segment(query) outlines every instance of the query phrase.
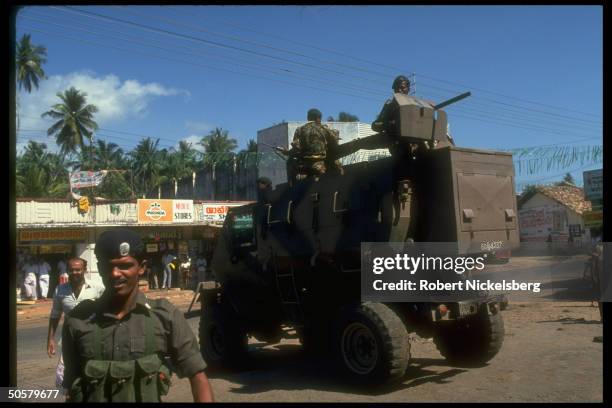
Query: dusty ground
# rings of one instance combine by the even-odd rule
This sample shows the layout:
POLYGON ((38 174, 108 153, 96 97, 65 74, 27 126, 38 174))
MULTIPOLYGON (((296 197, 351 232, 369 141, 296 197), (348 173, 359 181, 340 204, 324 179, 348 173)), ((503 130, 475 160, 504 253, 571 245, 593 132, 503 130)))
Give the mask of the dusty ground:
MULTIPOLYGON (((306 358, 297 340, 284 340, 280 344, 266 347, 251 339, 253 360, 248 369, 240 372, 209 372, 215 398, 218 402, 273 402, 280 401, 299 402, 306 401, 381 402, 446 401, 481 402, 601 402, 603 393, 603 344, 592 341, 594 337, 603 335, 597 307, 592 307, 590 302, 511 302, 509 308, 503 312, 506 332, 505 341, 499 354, 484 367, 466 369, 449 366, 436 349, 432 341, 414 336, 412 344, 412 360, 402 385, 381 391, 348 387, 335 377, 334 371, 325 361, 306 358)), ((18 383, 21 388, 53 389, 56 359, 49 359, 44 349, 49 306, 19 306, 18 325, 18 383)), ((191 402, 191 395, 188 380, 174 377, 174 385, 165 400, 191 402)), ((186 312, 193 295, 192 292, 171 292, 162 294, 186 312)), ((197 334, 198 317, 187 320, 197 334)))

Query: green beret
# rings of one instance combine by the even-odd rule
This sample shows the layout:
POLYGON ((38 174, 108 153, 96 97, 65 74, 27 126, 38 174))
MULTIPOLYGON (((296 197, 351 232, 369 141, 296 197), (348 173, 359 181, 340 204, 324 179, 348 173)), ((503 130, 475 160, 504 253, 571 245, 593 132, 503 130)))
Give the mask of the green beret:
POLYGON ((144 253, 144 245, 139 234, 131 230, 123 229, 117 229, 104 232, 97 239, 95 247, 95 254, 98 260, 105 259, 111 259, 120 258, 127 255, 138 258, 144 253))

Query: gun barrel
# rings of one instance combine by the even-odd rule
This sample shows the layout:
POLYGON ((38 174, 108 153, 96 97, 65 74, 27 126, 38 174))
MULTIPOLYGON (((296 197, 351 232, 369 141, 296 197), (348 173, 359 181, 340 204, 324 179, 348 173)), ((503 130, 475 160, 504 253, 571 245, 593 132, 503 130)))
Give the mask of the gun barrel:
POLYGON ((438 104, 438 105, 434 106, 434 110, 438 110, 451 104, 459 101, 471 95, 471 91, 470 93, 469 91, 464 93, 447 100, 438 104))

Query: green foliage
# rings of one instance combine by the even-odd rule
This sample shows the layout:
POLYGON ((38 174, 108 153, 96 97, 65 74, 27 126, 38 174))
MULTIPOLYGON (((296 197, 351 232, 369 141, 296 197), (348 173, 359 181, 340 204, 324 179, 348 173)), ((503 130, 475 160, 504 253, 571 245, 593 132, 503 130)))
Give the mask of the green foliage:
POLYGON ((572 175, 569 172, 564 176, 563 181, 563 182, 568 183, 575 185, 575 181, 572 175))
POLYGON ((33 86, 38 89, 40 79, 46 78, 42 65, 46 62, 46 48, 32 44, 30 38, 30 34, 24 34, 17 44, 16 51, 16 76, 19 89, 24 88, 29 94, 32 90, 33 86))
POLYGON ((122 149, 115 143, 108 143, 102 140, 98 140, 93 150, 93 165, 92 170, 96 171, 105 170, 109 171, 103 180, 101 184, 96 187, 94 195, 105 198, 117 200, 118 199, 128 199, 132 198, 131 178, 131 173, 126 158, 122 149))
POLYGON ((338 118, 336 119, 335 120, 333 116, 329 116, 326 121, 335 122, 358 122, 359 118, 355 115, 345 112, 341 111, 338 115, 338 118))
POLYGON ((64 198, 68 196, 69 192, 68 172, 67 168, 68 164, 64 155, 46 152, 47 146, 43 143, 38 143, 30 141, 22 154, 17 156, 16 161, 16 193, 17 197, 31 197, 35 198, 46 197, 64 198))
POLYGON ((192 148, 192 144, 185 141, 180 141, 179 144, 178 149, 173 148, 168 151, 166 155, 163 169, 163 173, 168 180, 173 180, 177 181, 187 176, 191 176, 193 172, 197 170, 197 157, 199 154, 196 150, 192 148))
POLYGON ((158 150, 159 138, 154 143, 152 139, 147 137, 141 140, 134 150, 129 153, 131 160, 131 169, 133 173, 134 183, 134 187, 136 194, 140 197, 148 193, 165 181, 162 173, 167 153, 167 150, 158 150))
POLYGON ((224 163, 228 163, 233 161, 235 155, 233 153, 237 146, 237 141, 229 136, 229 132, 220 128, 216 128, 201 139, 200 143, 205 149, 203 161, 205 168, 212 168, 213 164, 214 166, 224 163))
POLYGON ((78 91, 75 87, 71 88, 57 95, 63 102, 52 106, 52 109, 42 114, 42 118, 47 116, 59 120, 49 128, 47 132, 48 136, 55 135, 57 143, 61 147, 61 152, 65 154, 83 150, 85 137, 91 141, 94 132, 98 127, 97 123, 93 120, 93 114, 99 110, 95 105, 87 104, 86 97, 86 93, 78 91))

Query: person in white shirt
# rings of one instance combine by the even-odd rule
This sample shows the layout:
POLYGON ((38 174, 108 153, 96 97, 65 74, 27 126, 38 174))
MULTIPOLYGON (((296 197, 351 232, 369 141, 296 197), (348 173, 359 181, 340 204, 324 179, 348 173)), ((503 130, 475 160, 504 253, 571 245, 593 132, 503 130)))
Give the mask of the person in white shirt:
POLYGON ((41 299, 46 301, 49 287, 50 274, 51 268, 48 262, 41 258, 40 258, 38 266, 38 282, 40 290, 41 299))
MULTIPOLYGON (((71 258, 68 262, 69 281, 58 286, 53 297, 53 304, 49 320, 49 325, 47 343, 47 351, 50 359, 56 354, 55 334, 61 318, 63 314, 67 315, 74 307, 82 301, 88 299, 96 299, 100 297, 104 291, 104 287, 99 285, 88 282, 84 279, 87 268, 87 261, 81 258, 71 258)), ((56 372, 56 385, 61 389, 63 379, 64 365, 61 353, 56 372)))
POLYGON ((38 266, 34 257, 33 256, 26 259, 23 269, 25 300, 37 300, 37 282, 36 277, 38 269, 38 266))

